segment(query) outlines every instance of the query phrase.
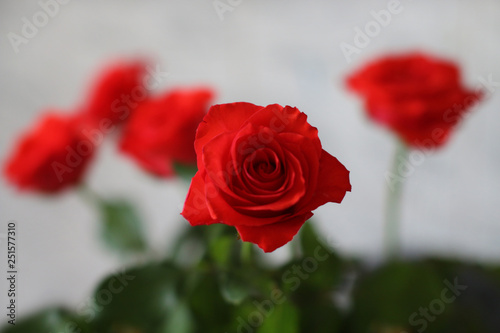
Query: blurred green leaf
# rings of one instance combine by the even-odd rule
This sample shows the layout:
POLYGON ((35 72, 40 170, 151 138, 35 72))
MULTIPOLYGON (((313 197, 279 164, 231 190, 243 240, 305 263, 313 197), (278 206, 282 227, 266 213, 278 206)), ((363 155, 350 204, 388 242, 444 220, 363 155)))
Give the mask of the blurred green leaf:
POLYGON ((183 219, 181 223, 184 227, 181 233, 173 241, 170 247, 170 256, 174 262, 183 267, 190 267, 194 265, 205 255, 208 246, 206 240, 206 235, 208 226, 203 226, 191 227, 187 221, 183 219))
POLYGON ((299 237, 302 253, 302 257, 295 259, 281 270, 282 279, 285 284, 285 289, 293 291, 302 285, 307 288, 326 291, 334 289, 342 277, 345 265, 339 256, 330 249, 316 232, 310 220, 305 223, 300 232, 299 237))
POLYGON ((451 282, 456 278, 458 282, 466 287, 456 299, 453 304, 453 312, 449 322, 449 331, 455 333, 497 333, 500 326, 500 282, 490 269, 486 269, 477 265, 465 264, 455 265, 455 271, 446 277, 451 282))
POLYGON ((158 332, 163 333, 187 333, 194 332, 194 328, 193 319, 189 308, 185 302, 180 302, 170 311, 169 316, 165 323, 164 327, 158 330, 158 332))
POLYGON ((124 201, 105 201, 101 203, 102 229, 102 237, 108 247, 121 253, 141 252, 146 249, 146 242, 141 222, 134 208, 128 203, 124 201))
POLYGON ((318 234, 313 225, 312 220, 309 220, 304 223, 299 233, 299 237, 302 251, 303 252, 303 256, 307 256, 314 255, 315 250, 318 245, 323 245, 323 243, 319 240, 320 238, 318 234))
POLYGON ((321 294, 307 293, 307 295, 303 295, 296 303, 299 308, 300 314, 300 332, 306 332, 325 333, 338 332, 343 319, 341 314, 334 304, 329 294, 321 294))
POLYGON ((444 277, 433 265, 427 262, 391 262, 385 265, 365 274, 359 278, 354 291, 353 308, 351 320, 351 332, 381 332, 385 329, 396 329, 411 332, 418 330, 425 330, 429 333, 434 332, 443 332, 446 327, 446 320, 450 315, 451 305, 447 305, 437 317, 431 314, 427 308, 432 301, 437 304, 442 295, 442 291, 448 286, 443 283, 444 277))
POLYGON ((183 164, 175 161, 173 165, 175 173, 181 178, 191 183, 191 179, 193 178, 197 171, 197 165, 193 165, 183 164))
POLYGON ((233 272, 220 273, 219 282, 221 294, 225 301, 231 304, 236 305, 240 304, 250 293, 253 288, 249 284, 247 281, 237 274, 233 272))
POLYGON ((496 285, 500 287, 500 265, 495 265, 497 266, 489 266, 485 268, 486 273, 489 275, 496 285))
MULTIPOLYGON (((31 333, 35 332, 44 333, 84 333, 89 332, 88 325, 65 309, 57 308, 48 308, 21 319, 16 318, 15 325, 7 324, 1 330, 2 333, 31 333)), ((11 320, 10 319, 7 315, 7 320, 11 320)))
POLYGON ((280 288, 278 284, 272 277, 272 271, 261 266, 258 270, 255 270, 244 272, 245 276, 247 276, 247 280, 250 281, 253 287, 256 294, 262 297, 267 297, 280 288))
POLYGON ((235 252, 234 249, 236 241, 235 236, 219 236, 219 237, 211 241, 209 245, 210 249, 209 248, 210 255, 217 265, 221 267, 225 267, 229 266, 231 258, 235 252))
POLYGON ((223 224, 217 224, 192 227, 184 219, 185 226, 184 230, 173 244, 172 249, 172 258, 182 266, 190 266, 194 265, 201 259, 206 260, 207 256, 220 267, 225 267, 231 263, 237 255, 236 249, 238 245, 237 235, 234 228, 223 224))
POLYGON ((273 333, 277 332, 298 333, 299 331, 299 313, 296 307, 289 301, 286 301, 281 304, 276 304, 274 310, 270 313, 268 317, 264 316, 264 320, 262 326, 258 329, 257 333, 273 333))
MULTIPOLYGON (((249 298, 236 308, 232 316, 227 330, 222 332, 242 332, 273 333, 278 332, 295 333, 299 332, 300 314, 295 306, 282 292, 264 297, 255 298, 251 299, 249 298)), ((315 332, 311 330, 307 332, 315 332)))
POLYGON ((230 322, 234 307, 228 304, 222 297, 219 288, 218 281, 214 272, 209 271, 199 272, 200 276, 196 279, 196 283, 192 288, 188 298, 190 308, 197 328, 197 332, 212 333, 219 333, 224 332, 230 322))
POLYGON ((333 302, 332 292, 338 289, 349 263, 343 261, 331 248, 317 232, 311 219, 302 226, 299 234, 300 248, 302 256, 285 265, 281 272, 281 279, 284 284, 284 288, 289 294, 290 299, 296 304, 300 313, 300 332, 315 332, 322 333, 337 332, 341 326, 343 317, 333 302))
POLYGON ((165 327, 166 323, 170 318, 178 305, 179 300, 177 294, 178 284, 181 280, 181 272, 174 266, 167 263, 161 264, 151 264, 141 267, 132 268, 124 272, 113 275, 105 279, 95 291, 94 298, 95 330, 102 333, 118 332, 128 330, 136 330, 144 333, 157 332, 160 327, 165 327))

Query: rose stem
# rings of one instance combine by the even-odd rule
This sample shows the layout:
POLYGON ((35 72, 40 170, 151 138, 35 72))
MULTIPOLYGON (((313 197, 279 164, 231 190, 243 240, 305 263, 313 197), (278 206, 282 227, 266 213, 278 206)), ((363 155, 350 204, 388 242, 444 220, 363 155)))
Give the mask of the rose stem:
POLYGON ((397 140, 397 144, 393 160, 391 174, 390 173, 391 178, 387 178, 388 184, 387 191, 385 216, 384 237, 385 254, 389 259, 395 256, 399 253, 400 245, 400 213, 402 192, 404 179, 400 173, 400 166, 407 158, 409 152, 405 144, 399 140, 397 140))

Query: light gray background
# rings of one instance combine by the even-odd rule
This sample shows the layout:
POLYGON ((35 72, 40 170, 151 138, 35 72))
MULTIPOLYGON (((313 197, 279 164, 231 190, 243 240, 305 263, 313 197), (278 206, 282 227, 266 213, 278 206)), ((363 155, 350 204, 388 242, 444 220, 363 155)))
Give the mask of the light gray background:
MULTIPOLYGON (((274 103, 296 106, 308 115, 310 123, 318 128, 324 148, 339 159, 350 170, 353 189, 341 205, 328 204, 316 210, 316 222, 328 237, 334 239, 337 250, 348 255, 376 258, 380 256, 384 193, 386 189, 385 176, 395 145, 390 134, 366 121, 360 100, 344 90, 343 81, 346 74, 378 55, 388 51, 422 50, 456 60, 463 67, 464 81, 473 88, 480 83, 478 78, 492 76, 494 82, 500 82, 499 42, 500 24, 500 1, 402 1, 403 10, 348 63, 340 50, 340 42, 353 43, 355 27, 362 27, 373 19, 369 11, 387 8, 388 1, 268 1, 244 0, 220 20, 211 0, 181 1, 70 1, 31 39, 15 53, 7 38, 9 32, 21 34, 23 16, 30 20, 41 8, 37 1, 2 0, 0 8, 0 162, 2 166, 20 134, 36 122, 43 109, 53 106, 69 112, 85 98, 85 92, 98 70, 114 59, 135 56, 147 56, 171 75, 162 83, 164 88, 201 83, 212 84, 218 91, 217 103, 247 101, 262 105, 274 103)), ((498 200, 500 190, 500 157, 499 150, 500 96, 493 92, 466 120, 446 147, 425 160, 405 183, 402 232, 405 253, 413 255, 437 254, 475 261, 500 262, 500 210, 498 200)), ((77 306, 84 302, 99 279, 120 266, 120 262, 101 248, 96 237, 98 230, 97 214, 73 191, 53 198, 19 193, 1 177, 0 182, 0 219, 4 233, 7 220, 19 221, 19 314, 24 314, 47 303, 77 306)), ((164 251, 184 223, 178 215, 187 189, 181 182, 153 180, 118 152, 111 138, 101 148, 87 178, 90 187, 103 196, 128 198, 136 202, 147 224, 148 235, 158 252, 164 251)), ((287 255, 284 247, 269 256, 278 259, 287 255)), ((5 270, 5 250, 1 248, 0 269, 5 270)))

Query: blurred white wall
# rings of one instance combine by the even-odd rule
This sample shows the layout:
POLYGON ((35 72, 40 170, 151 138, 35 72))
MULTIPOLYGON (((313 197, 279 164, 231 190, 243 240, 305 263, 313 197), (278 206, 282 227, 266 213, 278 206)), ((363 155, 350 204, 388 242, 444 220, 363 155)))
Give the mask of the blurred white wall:
MULTIPOLYGON (((386 186, 384 175, 390 163, 394 144, 390 134, 366 121, 360 100, 346 92, 343 85, 345 75, 374 57, 389 51, 422 50, 456 60, 463 68, 464 80, 474 87, 490 75, 494 82, 500 82, 500 43, 500 2, 494 0, 468 1, 401 0, 397 12, 349 63, 339 47, 343 42, 353 44, 357 26, 362 29, 374 18, 370 11, 386 10, 390 1, 310 1, 220 0, 232 8, 219 16, 212 0, 180 1, 154 1, 110 0, 66 1, 26 44, 19 44, 17 54, 7 36, 11 32, 22 35, 23 17, 33 22, 33 16, 43 10, 38 1, 3 0, 0 5, 0 165, 4 163, 20 133, 32 126, 43 109, 53 106, 69 112, 81 102, 96 72, 113 59, 134 56, 146 56, 171 74, 163 83, 163 88, 201 83, 212 84, 220 92, 216 102, 247 101, 262 105, 274 103, 296 106, 308 115, 310 123, 318 128, 323 147, 350 169, 353 188, 341 205, 329 204, 316 210, 316 220, 326 235, 333 237, 341 253, 375 258, 381 254, 383 203, 386 186)), ((462 125, 446 147, 425 160, 405 183, 402 232, 405 253, 421 255, 427 254, 456 255, 468 260, 500 262, 500 210, 498 203, 500 192, 500 131, 494 128, 500 124, 500 95, 494 91, 462 125)), ((53 198, 19 194, 2 176, 0 180, 0 232, 4 232, 7 220, 19 221, 19 315, 51 302, 75 306, 84 301, 100 277, 120 266, 118 260, 101 248, 96 238, 98 231, 97 214, 73 192, 53 198)), ((180 182, 153 180, 118 152, 111 140, 103 145, 88 177, 89 186, 105 197, 125 197, 136 202, 147 223, 149 237, 162 252, 183 223, 179 214, 187 188, 180 182)), ((1 249, 0 269, 5 270, 5 250, 1 249)), ((285 248, 270 256, 286 255, 285 248)))

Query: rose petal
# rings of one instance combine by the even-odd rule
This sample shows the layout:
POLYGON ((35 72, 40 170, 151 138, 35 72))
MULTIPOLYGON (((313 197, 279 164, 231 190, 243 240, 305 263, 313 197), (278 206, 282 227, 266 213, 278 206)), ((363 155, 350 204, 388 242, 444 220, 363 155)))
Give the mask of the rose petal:
POLYGON ((349 181, 349 171, 334 157, 327 152, 323 150, 320 162, 320 166, 318 180, 318 184, 314 196, 305 210, 313 210, 322 205, 328 202, 333 202, 340 203, 343 199, 347 191, 351 191, 351 185, 349 181))
MULTIPOLYGON (((241 190, 241 192, 253 193, 254 188, 249 188, 244 178, 245 172, 244 173, 245 164, 249 157, 259 149, 268 148, 272 150, 277 156, 276 156, 279 161, 284 161, 284 155, 281 147, 278 142, 274 140, 275 134, 270 129, 263 127, 256 127, 249 123, 248 122, 236 135, 231 148, 231 157, 234 168, 237 171, 235 179, 233 181, 233 189, 236 191, 241 190)), ((257 193, 265 193, 270 192, 266 189, 262 189, 257 193)), ((277 178, 272 181, 278 182, 277 178)), ((274 192, 269 194, 274 194, 274 192)))
POLYGON ((227 198, 231 198, 231 202, 236 205, 254 204, 243 196, 236 195, 232 188, 232 179, 236 177, 237 171, 234 169, 228 154, 221 154, 221 152, 229 151, 235 132, 230 133, 225 133, 215 137, 203 147, 202 156, 202 160, 206 174, 209 179, 212 186, 222 193, 224 193, 227 198))
POLYGON ((186 198, 183 210, 181 214, 184 218, 189 221, 191 225, 204 225, 211 224, 219 222, 213 218, 210 213, 207 205, 205 191, 205 184, 204 175, 198 171, 193 178, 186 198))
POLYGON ((274 132, 278 134, 283 133, 296 133, 306 137, 312 140, 319 155, 321 148, 321 144, 318 135, 318 130, 307 122, 307 116, 294 107, 286 106, 284 108, 276 104, 274 104, 266 107, 252 115, 248 122, 256 126, 262 126, 270 128, 274 132))
MULTIPOLYGON (((242 207, 237 207, 243 212, 250 214, 261 211, 270 212, 268 211, 276 212, 285 210, 293 207, 304 195, 306 191, 306 183, 302 171, 300 162, 293 154, 287 153, 285 158, 287 163, 287 173, 288 179, 286 184, 287 186, 285 190, 281 191, 280 196, 272 199, 275 199, 258 205, 254 205, 242 207)), ((257 198, 260 195, 256 195, 257 198)))
POLYGON ((242 240, 254 243, 266 252, 271 252, 292 240, 306 220, 313 216, 312 212, 302 215, 293 217, 287 220, 280 222, 256 227, 240 225, 236 226, 242 240))
POLYGON ((291 133, 282 133, 278 136, 283 147, 288 151, 292 152, 301 163, 302 176, 304 179, 305 184, 307 184, 306 189, 307 190, 298 206, 293 209, 300 210, 309 203, 315 192, 318 181, 319 165, 320 164, 321 148, 318 152, 314 141, 306 137, 291 133))
POLYGON ((247 120, 250 116, 262 108, 263 107, 249 103, 243 102, 234 103, 217 105, 212 106, 200 125, 197 130, 195 144, 195 148, 198 158, 198 168, 203 167, 202 159, 202 148, 216 136, 222 133, 232 132, 238 130, 247 120))
POLYGON ((213 217, 223 222, 228 225, 234 226, 238 225, 259 226, 277 222, 282 220, 287 217, 288 214, 284 214, 281 212, 264 211, 258 216, 252 216, 238 211, 238 207, 232 202, 234 201, 238 202, 238 198, 235 199, 235 196, 229 196, 222 191, 214 192, 215 187, 210 178, 206 177, 205 181, 210 190, 214 195, 207 196, 207 205, 213 217))

